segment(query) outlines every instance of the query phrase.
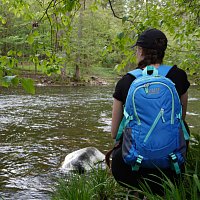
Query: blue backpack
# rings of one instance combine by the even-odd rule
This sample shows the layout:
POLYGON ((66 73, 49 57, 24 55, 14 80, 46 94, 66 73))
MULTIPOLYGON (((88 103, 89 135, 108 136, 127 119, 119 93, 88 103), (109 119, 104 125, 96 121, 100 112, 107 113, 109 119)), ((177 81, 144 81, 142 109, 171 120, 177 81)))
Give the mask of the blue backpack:
POLYGON ((180 165, 184 163, 186 158, 186 140, 189 140, 189 136, 184 125, 182 118, 182 108, 180 100, 174 84, 171 80, 165 77, 171 68, 171 66, 166 66, 162 65, 157 69, 152 66, 147 66, 144 70, 138 69, 128 72, 136 78, 131 85, 127 96, 124 108, 124 116, 121 122, 116 139, 116 142, 120 140, 123 132, 122 151, 122 155, 125 162, 126 163, 132 166, 132 170, 137 171, 140 167, 145 168, 158 168, 162 169, 167 168, 171 168, 175 170, 178 175, 180 172, 180 165), (152 75, 149 75, 150 71, 152 75))

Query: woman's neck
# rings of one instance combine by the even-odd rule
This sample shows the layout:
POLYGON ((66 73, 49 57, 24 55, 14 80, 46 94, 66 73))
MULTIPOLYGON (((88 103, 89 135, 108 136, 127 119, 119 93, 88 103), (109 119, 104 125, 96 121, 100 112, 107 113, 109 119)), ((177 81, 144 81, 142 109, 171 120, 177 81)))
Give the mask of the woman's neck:
POLYGON ((150 64, 150 66, 155 66, 153 67, 157 68, 161 65, 159 64, 150 64))
MULTIPOLYGON (((151 64, 147 66, 152 66, 156 68, 157 68, 161 65, 159 64, 151 64)), ((142 67, 143 70, 145 67, 142 67)))

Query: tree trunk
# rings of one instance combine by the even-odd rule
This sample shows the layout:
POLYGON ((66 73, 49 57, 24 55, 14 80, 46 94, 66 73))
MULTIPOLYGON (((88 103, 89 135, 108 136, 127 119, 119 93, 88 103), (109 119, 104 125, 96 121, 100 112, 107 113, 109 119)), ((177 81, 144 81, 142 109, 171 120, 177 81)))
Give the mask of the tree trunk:
POLYGON ((76 63, 75 74, 75 79, 76 81, 80 81, 80 69, 78 65, 76 63))
POLYGON ((80 10, 79 19, 78 35, 78 48, 76 60, 75 74, 74 77, 75 75, 75 80, 79 81, 80 79, 80 73, 81 59, 81 55, 82 41, 81 43, 82 39, 82 33, 83 25, 82 27, 83 15, 83 7, 84 9, 83 4, 80 10))

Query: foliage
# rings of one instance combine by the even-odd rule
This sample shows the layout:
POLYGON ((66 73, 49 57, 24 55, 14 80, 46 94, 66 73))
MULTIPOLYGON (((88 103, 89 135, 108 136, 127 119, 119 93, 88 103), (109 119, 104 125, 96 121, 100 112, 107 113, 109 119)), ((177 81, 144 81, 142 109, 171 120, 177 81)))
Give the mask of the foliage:
POLYGON ((128 193, 126 189, 123 188, 116 183, 114 179, 108 171, 99 169, 94 169, 88 174, 78 175, 80 174, 73 174, 65 180, 63 178, 59 180, 52 197, 53 200, 62 199, 66 199, 71 200, 78 199, 82 200, 95 199, 103 200, 101 199, 125 199, 135 197, 132 195, 136 192, 143 196, 146 196, 148 200, 160 200, 164 199, 171 200, 180 200, 185 199, 198 200, 200 196, 200 181, 199 177, 200 175, 199 166, 200 162, 199 158, 200 144, 200 138, 198 135, 194 135, 195 140, 192 140, 195 142, 192 143, 188 153, 188 161, 185 174, 183 174, 182 180, 179 185, 173 184, 164 174, 163 184, 162 186, 165 192, 165 197, 153 194, 150 189, 147 183, 140 185, 140 189, 136 188, 130 189, 128 193))
MULTIPOLYGON (((0 83, 6 82, 2 78, 7 74, 15 75, 16 69, 20 62, 28 62, 35 65, 35 73, 39 69, 50 76, 53 73, 60 73, 60 70, 67 71, 68 68, 74 67, 74 73, 78 70, 90 70, 91 67, 100 67, 111 68, 115 67, 118 71, 125 70, 136 66, 135 58, 133 52, 130 48, 134 43, 139 34, 145 29, 149 27, 153 27, 158 28, 164 31, 169 39, 169 46, 166 53, 165 62, 169 64, 176 64, 192 74, 198 73, 199 65, 199 50, 200 23, 199 10, 200 4, 198 0, 174 0, 158 1, 152 0, 126 1, 122 0, 112 1, 105 1, 53 0, 35 0, 31 1, 25 0, 0 0, 0 34, 1 38, 0 45, 1 51, 0 60, 4 62, 0 66, 0 83)), ((62 76, 67 74, 61 73, 62 76)))
POLYGON ((200 49, 199 48, 200 43, 199 39, 200 35, 200 21, 199 12, 200 4, 198 0, 190 1, 180 0, 170 1, 172 0, 163 1, 159 1, 150 0, 146 1, 130 1, 125 3, 122 1, 110 2, 114 13, 121 20, 124 25, 124 30, 116 37, 115 46, 123 53, 126 58, 121 64, 116 67, 120 70, 130 62, 133 63, 135 62, 131 55, 130 46, 134 44, 139 34, 146 29, 152 27, 160 29, 164 31, 169 39, 169 44, 168 48, 165 62, 171 64, 177 64, 184 69, 188 69, 191 74, 198 72, 199 66, 200 49), (123 3, 119 7, 119 2, 123 3))
POLYGON ((17 86, 20 84, 22 85, 22 86, 28 93, 33 94, 35 93, 34 83, 32 79, 28 79, 22 78, 17 77, 14 73, 13 75, 16 66, 18 62, 14 57, 12 57, 13 52, 9 51, 8 54, 8 56, 1 56, 0 59, 1 66, 0 67, 0 86, 7 87, 12 86, 10 85, 17 86))

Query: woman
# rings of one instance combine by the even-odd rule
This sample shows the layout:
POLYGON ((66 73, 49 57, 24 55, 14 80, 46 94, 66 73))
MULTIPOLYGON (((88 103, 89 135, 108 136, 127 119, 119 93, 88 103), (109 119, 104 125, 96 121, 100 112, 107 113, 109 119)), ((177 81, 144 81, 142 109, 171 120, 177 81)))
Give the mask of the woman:
MULTIPOLYGON (((139 187, 139 182, 144 182, 143 178, 152 180, 158 183, 149 182, 148 183, 152 191, 153 192, 162 195, 163 193, 162 187, 157 184, 161 182, 161 179, 155 177, 161 177, 163 173, 169 178, 173 181, 179 178, 173 170, 169 169, 162 170, 162 174, 158 169, 147 169, 141 168, 136 172, 132 170, 130 165, 127 165, 124 161, 122 157, 122 149, 120 145, 118 148, 115 148, 112 154, 112 172, 114 177, 118 182, 124 186, 129 185, 135 187, 139 187), (152 174, 157 175, 152 177, 152 174)), ((143 69, 149 65, 153 66, 157 69, 161 65, 164 57, 167 46, 167 39, 164 33, 159 30, 155 29, 148 29, 141 34, 138 39, 135 45, 136 47, 136 55, 138 64, 138 68, 143 69)), ((135 79, 135 77, 129 74, 125 74, 118 82, 116 86, 115 91, 113 95, 114 98, 112 114, 112 123, 111 134, 113 139, 115 139, 117 135, 118 129, 123 116, 123 107, 125 103, 129 88, 131 84, 135 79)), ((190 85, 188 81, 186 73, 181 69, 180 70, 177 66, 173 66, 165 77, 169 78, 174 83, 182 104, 183 116, 183 120, 185 120, 186 112, 187 109, 188 93, 187 91, 190 85)), ((184 166, 181 166, 181 171, 184 172, 184 166)))

